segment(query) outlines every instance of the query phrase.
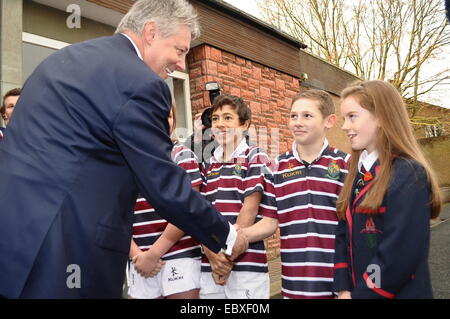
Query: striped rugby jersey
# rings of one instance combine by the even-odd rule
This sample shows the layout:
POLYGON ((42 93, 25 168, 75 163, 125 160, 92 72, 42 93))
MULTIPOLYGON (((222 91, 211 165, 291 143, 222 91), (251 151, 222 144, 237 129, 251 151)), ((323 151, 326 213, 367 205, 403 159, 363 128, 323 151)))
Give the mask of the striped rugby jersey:
MULTIPOLYGON (((168 224, 144 198, 139 198, 136 203, 135 207, 133 227, 133 239, 142 251, 146 251, 155 243, 165 229, 168 224)), ((202 184, 201 175, 197 158, 191 150, 183 145, 179 144, 175 144, 172 150, 172 160, 186 171, 190 177, 192 187, 199 186, 202 184)), ((161 258, 165 260, 190 257, 193 258, 200 258, 201 254, 200 246, 192 237, 185 235, 161 258)))
POLYGON ((344 178, 347 174, 349 155, 328 145, 328 141, 326 139, 317 159, 308 165, 305 165, 298 155, 296 142, 294 142, 291 151, 281 155, 276 159, 277 168, 274 172, 274 181, 276 200, 278 210, 277 214, 268 217, 278 218, 280 230, 280 248, 282 268, 282 296, 289 298, 332 298, 335 234, 338 223, 336 211, 336 201, 343 185, 344 178))
MULTIPOLYGON (((269 167, 270 159, 264 150, 255 146, 248 146, 244 138, 230 157, 233 158, 227 163, 222 162, 223 147, 219 146, 214 153, 209 164, 205 163, 202 172, 204 182, 200 191, 231 224, 235 224, 236 220, 243 205, 245 197, 255 192, 263 193, 257 216, 255 222, 259 221, 266 214, 276 214, 275 199, 273 194, 272 173, 269 167)), ((241 271, 268 272, 267 259, 263 240, 250 244, 249 249, 235 260, 233 271, 241 271)), ((202 272, 211 272, 211 268, 207 258, 204 254, 202 257, 202 272)))

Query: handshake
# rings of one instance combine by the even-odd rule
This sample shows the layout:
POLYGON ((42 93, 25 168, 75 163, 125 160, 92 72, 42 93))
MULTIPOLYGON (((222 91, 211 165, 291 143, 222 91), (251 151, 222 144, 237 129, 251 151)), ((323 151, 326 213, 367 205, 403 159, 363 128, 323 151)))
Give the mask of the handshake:
POLYGON ((213 278, 216 284, 221 285, 225 285, 233 267, 233 261, 240 255, 248 249, 249 243, 248 238, 244 232, 239 226, 240 225, 235 224, 234 226, 237 232, 237 237, 233 247, 231 256, 226 255, 224 252, 215 253, 211 251, 207 248, 203 246, 205 254, 209 261, 211 266, 213 278))
MULTIPOLYGON (((233 267, 233 261, 240 255, 247 250, 249 243, 248 238, 242 229, 236 224, 234 226, 237 232, 237 236, 233 247, 231 256, 227 256, 222 251, 217 254, 211 251, 207 248, 203 247, 205 254, 209 261, 212 269, 213 278, 217 284, 221 285, 225 284, 233 267)), ((142 276, 146 278, 153 277, 158 274, 165 263, 160 258, 176 241, 174 240, 173 242, 167 241, 166 247, 163 251, 159 251, 156 248, 156 244, 147 251, 143 252, 141 251, 132 257, 132 262, 137 272, 142 276)), ((179 236, 181 237, 183 233, 179 236)))

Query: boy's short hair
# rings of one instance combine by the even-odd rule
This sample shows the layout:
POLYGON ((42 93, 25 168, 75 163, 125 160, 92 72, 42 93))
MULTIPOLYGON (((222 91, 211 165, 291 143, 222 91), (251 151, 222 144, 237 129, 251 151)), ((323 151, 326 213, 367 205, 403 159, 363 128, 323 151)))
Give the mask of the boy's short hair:
POLYGON ((310 99, 318 102, 319 109, 324 118, 332 114, 335 114, 335 107, 334 103, 330 94, 325 91, 316 89, 311 89, 301 93, 297 94, 293 99, 291 107, 297 100, 304 99, 310 99))
POLYGON ((13 96, 20 96, 21 92, 21 88, 15 88, 7 92, 6 93, 3 97, 2 104, 0 109, 0 113, 3 114, 5 114, 6 108, 5 101, 8 97, 13 96))
POLYGON ((217 110, 222 108, 225 105, 229 105, 235 110, 239 117, 240 123, 242 126, 247 120, 251 120, 251 116, 252 116, 250 107, 245 103, 243 99, 237 96, 227 94, 223 94, 215 98, 213 106, 211 108, 211 115, 217 110))

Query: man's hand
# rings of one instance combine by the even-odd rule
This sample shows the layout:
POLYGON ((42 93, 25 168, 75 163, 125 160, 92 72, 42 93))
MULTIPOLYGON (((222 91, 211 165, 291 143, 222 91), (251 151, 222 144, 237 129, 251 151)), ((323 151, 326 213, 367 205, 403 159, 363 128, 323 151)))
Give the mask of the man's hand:
POLYGON ((211 266, 212 271, 218 275, 222 276, 226 276, 231 272, 233 265, 233 264, 224 253, 220 252, 216 254, 208 249, 209 248, 204 247, 204 251, 206 256, 208 259, 211 266))
POLYGON ((237 237, 234 245, 232 250, 232 254, 229 258, 232 260, 234 260, 240 255, 247 250, 249 245, 249 241, 248 238, 240 227, 236 224, 234 224, 234 226, 237 232, 237 237))

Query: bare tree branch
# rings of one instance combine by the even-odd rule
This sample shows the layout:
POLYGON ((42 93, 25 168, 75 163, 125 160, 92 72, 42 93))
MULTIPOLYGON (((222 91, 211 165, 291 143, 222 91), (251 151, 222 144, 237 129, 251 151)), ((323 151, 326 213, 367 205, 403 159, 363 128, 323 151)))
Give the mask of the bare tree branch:
POLYGON ((429 78, 424 78, 423 71, 428 64, 436 61, 442 49, 450 47, 450 32, 441 0, 394 0, 372 1, 361 0, 350 2, 342 0, 259 0, 258 5, 266 21, 309 45, 309 51, 331 63, 355 73, 359 77, 370 79, 377 78, 389 81, 396 86, 404 97, 412 98, 418 106, 418 98, 430 93, 449 79, 449 69, 443 64, 442 70, 429 78))

